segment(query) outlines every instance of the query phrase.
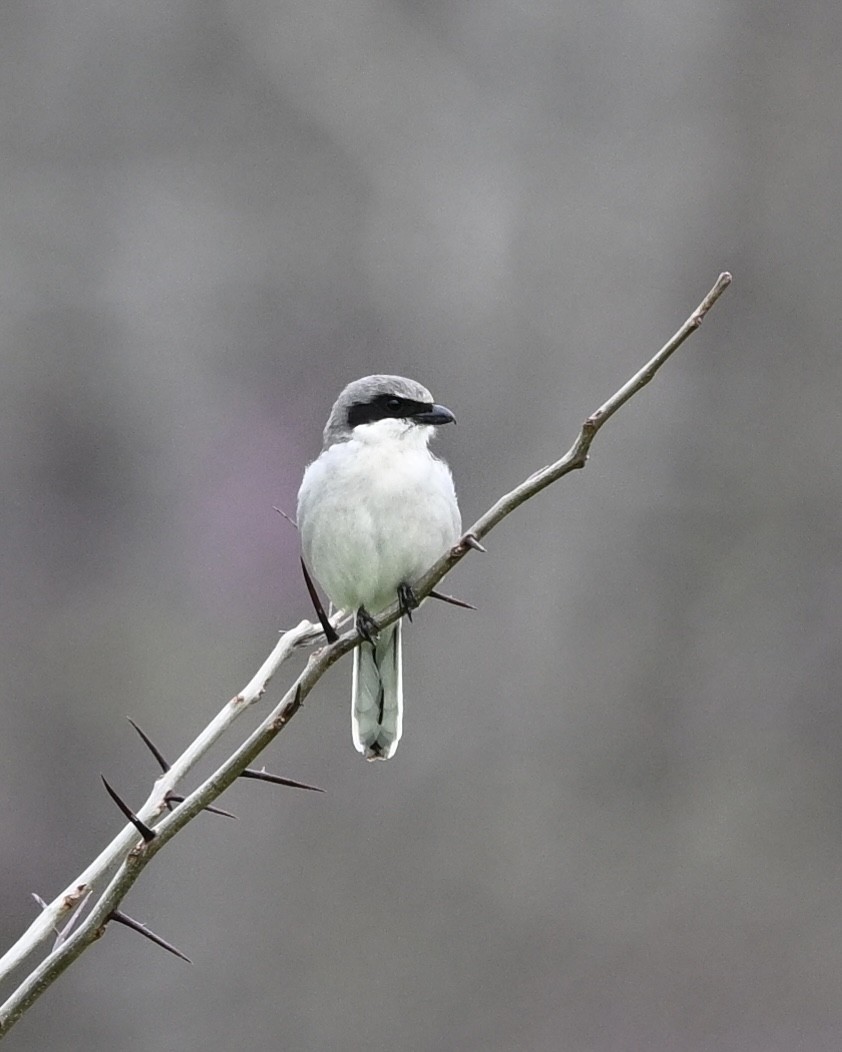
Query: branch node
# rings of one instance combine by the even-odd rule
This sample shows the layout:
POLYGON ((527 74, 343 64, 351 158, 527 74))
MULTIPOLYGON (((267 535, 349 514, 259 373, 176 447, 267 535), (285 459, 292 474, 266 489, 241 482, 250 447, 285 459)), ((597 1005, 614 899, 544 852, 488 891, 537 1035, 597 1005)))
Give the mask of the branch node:
MULTIPOLYGON (((165 773, 170 770, 170 765, 166 760, 162 753, 147 735, 131 717, 126 718, 147 746, 165 773)), ((175 805, 182 803, 186 797, 170 791, 165 796, 163 802, 169 811, 173 810, 175 805)), ((214 814, 234 819, 238 816, 219 808, 209 805, 204 810, 214 814)))
POLYGON ((468 531, 461 539, 459 543, 459 547, 471 549, 481 553, 486 553, 487 549, 482 545, 476 536, 472 533, 468 531))
POLYGON ((80 883, 73 891, 64 896, 63 901, 63 909, 66 911, 73 908, 90 893, 91 887, 86 883, 80 883))

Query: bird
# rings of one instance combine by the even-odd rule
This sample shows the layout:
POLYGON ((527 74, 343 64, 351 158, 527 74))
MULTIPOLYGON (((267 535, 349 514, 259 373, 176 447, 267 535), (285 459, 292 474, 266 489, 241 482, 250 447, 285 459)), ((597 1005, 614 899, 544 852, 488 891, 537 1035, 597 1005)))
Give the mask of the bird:
POLYGON ((354 649, 352 683, 352 736, 355 747, 367 760, 386 760, 394 755, 403 731, 402 619, 381 629, 372 616, 398 599, 403 613, 409 614, 419 605, 410 585, 460 538, 461 519, 450 468, 430 451, 429 443, 438 427, 456 421, 451 410, 435 402, 428 389, 403 376, 375 374, 350 382, 337 397, 324 428, 322 452, 305 470, 298 496, 297 519, 304 562, 336 608, 353 614, 362 642, 354 649))

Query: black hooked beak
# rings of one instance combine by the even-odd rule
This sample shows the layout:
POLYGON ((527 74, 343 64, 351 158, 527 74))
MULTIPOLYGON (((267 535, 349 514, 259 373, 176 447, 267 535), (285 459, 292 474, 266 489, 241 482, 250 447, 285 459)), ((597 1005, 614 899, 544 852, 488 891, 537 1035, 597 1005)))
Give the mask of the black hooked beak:
POLYGON ((453 413, 447 407, 437 404, 433 404, 426 409, 417 413, 413 414, 413 419, 420 424, 435 426, 443 425, 449 423, 456 423, 456 419, 453 413))

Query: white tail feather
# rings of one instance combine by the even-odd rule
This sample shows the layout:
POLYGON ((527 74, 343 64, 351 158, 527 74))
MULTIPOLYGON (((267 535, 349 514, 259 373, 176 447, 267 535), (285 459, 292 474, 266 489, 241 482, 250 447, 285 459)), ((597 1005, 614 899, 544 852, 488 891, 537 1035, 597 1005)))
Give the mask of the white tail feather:
POLYGON ((368 760, 392 758, 402 734, 403 701, 402 682, 401 623, 397 622, 381 631, 374 647, 363 641, 354 652, 352 688, 352 734, 355 747, 368 760))

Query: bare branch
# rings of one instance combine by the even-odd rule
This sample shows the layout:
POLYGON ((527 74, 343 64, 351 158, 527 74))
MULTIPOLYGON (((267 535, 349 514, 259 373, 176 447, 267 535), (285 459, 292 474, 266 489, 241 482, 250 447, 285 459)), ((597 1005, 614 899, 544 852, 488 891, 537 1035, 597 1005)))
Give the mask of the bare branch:
MULTIPOLYGON (((138 812, 138 817, 147 823, 168 809, 167 797, 243 713, 261 698, 278 667, 300 650, 325 641, 321 627, 304 620, 299 625, 283 634, 274 648, 247 686, 226 704, 220 712, 155 784, 149 797, 138 812)), ((127 855, 136 841, 136 831, 128 825, 111 841, 78 878, 44 909, 18 941, 0 959, 0 981, 6 978, 32 953, 52 936, 53 930, 66 915, 73 910, 80 899, 127 855)), ((0 1036, 5 1023, 4 1006, 0 1006, 0 1036)), ((342 615, 336 615, 332 623, 337 626, 342 620, 342 615)))
MULTIPOLYGON (((50 903, 0 962, 0 980, 4 979, 52 935, 60 919, 68 913, 116 866, 118 867, 88 914, 68 937, 35 967, 0 1008, 0 1038, 5 1034, 35 1000, 102 932, 144 867, 189 821, 215 800, 286 726, 327 669, 357 645, 361 637, 352 626, 329 646, 323 646, 326 630, 305 621, 284 634, 248 685, 236 695, 155 784, 149 798, 134 818, 145 826, 158 819, 152 840, 137 847, 137 830, 130 823, 65 891, 50 903), (170 813, 162 817, 177 785, 248 707, 261 698, 277 668, 298 649, 321 646, 309 659, 304 670, 262 722, 215 772, 170 813)), ((699 306, 675 334, 645 366, 585 420, 572 447, 562 458, 538 471, 501 498, 472 525, 455 546, 443 555, 410 589, 419 601, 431 595, 439 582, 470 550, 484 550, 480 540, 518 507, 569 472, 584 468, 593 439, 605 422, 654 377, 655 373, 697 328, 731 282, 731 274, 723 273, 699 306)), ((383 627, 397 620, 405 610, 397 602, 377 614, 377 624, 383 627)), ((339 627, 345 619, 340 613, 329 621, 330 628, 339 627)))
MULTIPOLYGON (((267 772, 265 768, 259 771, 247 769, 241 773, 241 777, 246 778, 259 779, 286 786, 320 792, 325 791, 314 786, 267 772)), ((163 754, 149 737, 130 716, 126 718, 152 753, 161 768, 165 772, 169 770, 170 765, 163 754)), ((165 800, 168 810, 172 811, 176 805, 184 802, 185 796, 170 791, 166 796, 165 800)), ((207 812, 220 816, 233 819, 237 817, 232 812, 210 805, 205 808, 207 812)))

